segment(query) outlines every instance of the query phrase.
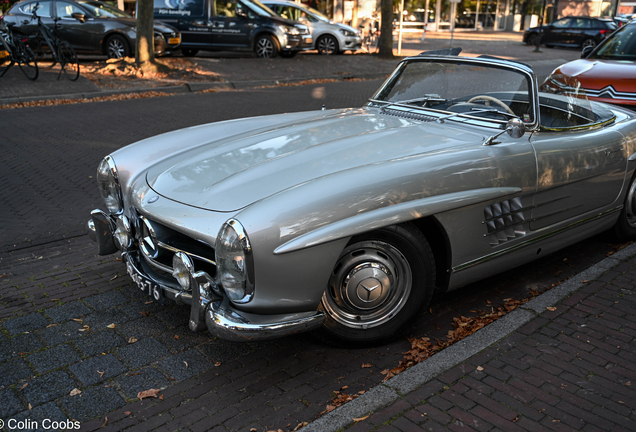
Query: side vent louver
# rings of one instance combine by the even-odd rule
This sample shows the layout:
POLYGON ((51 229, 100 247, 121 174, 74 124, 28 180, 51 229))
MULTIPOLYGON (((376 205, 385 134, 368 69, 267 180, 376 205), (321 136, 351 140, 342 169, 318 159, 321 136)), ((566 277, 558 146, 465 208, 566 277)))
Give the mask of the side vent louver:
POLYGON ((526 218, 523 212, 523 208, 520 197, 508 200, 485 207, 484 212, 484 222, 487 228, 487 232, 486 236, 489 236, 491 246, 495 246, 514 239, 525 236, 527 231, 526 218))

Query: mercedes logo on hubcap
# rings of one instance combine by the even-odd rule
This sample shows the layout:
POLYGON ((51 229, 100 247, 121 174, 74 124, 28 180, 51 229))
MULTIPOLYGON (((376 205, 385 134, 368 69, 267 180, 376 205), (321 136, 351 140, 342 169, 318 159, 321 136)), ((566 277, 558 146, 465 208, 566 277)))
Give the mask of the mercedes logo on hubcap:
POLYGON ((373 278, 367 278, 359 283, 356 290, 357 295, 360 300, 364 302, 372 302, 376 300, 381 296, 382 292, 382 285, 377 279, 373 278))

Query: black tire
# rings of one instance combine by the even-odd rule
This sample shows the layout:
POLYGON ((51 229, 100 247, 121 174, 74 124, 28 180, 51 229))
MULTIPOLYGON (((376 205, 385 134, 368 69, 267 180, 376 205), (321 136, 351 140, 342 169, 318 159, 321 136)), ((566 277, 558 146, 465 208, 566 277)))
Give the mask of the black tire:
POLYGON ((182 48, 181 51, 183 56, 186 57, 191 57, 195 56, 198 52, 200 50, 196 49, 192 49, 182 48))
POLYGON ((276 41, 271 36, 267 35, 258 36, 255 42, 254 50, 258 58, 274 58, 278 55, 280 50, 276 41))
POLYGON ((298 53, 298 51, 281 51, 280 54, 281 57, 286 58, 291 58, 295 57, 298 53))
POLYGON ((60 44, 60 55, 63 67, 63 72, 70 81, 75 81, 79 78, 80 72, 79 62, 76 54, 74 50, 67 41, 65 41, 60 44))
POLYGON ((583 49, 587 47, 592 47, 592 48, 596 47, 597 43, 593 38, 588 38, 583 41, 581 45, 581 49, 583 49))
POLYGON ((433 253, 425 237, 410 223, 385 228, 352 238, 343 251, 331 275, 327 289, 323 295, 320 307, 327 316, 321 328, 317 330, 317 336, 323 340, 358 345, 379 344, 390 340, 400 333, 412 319, 432 297, 435 283, 435 265, 433 253))
POLYGON ((339 51, 339 45, 337 39, 331 35, 322 35, 316 43, 316 47, 320 55, 336 55, 339 51))
POLYGON ((613 228, 613 232, 616 238, 620 242, 625 242, 636 239, 636 174, 632 179, 625 198, 624 206, 620 213, 619 217, 613 228))
POLYGON ((123 36, 117 35, 112 35, 106 40, 105 51, 106 55, 110 58, 116 58, 118 59, 130 56, 131 52, 128 42, 123 36))
POLYGON ((526 41, 526 44, 530 46, 536 46, 539 39, 539 35, 536 33, 531 33, 528 37, 526 41))
POLYGON ((21 41, 16 41, 15 45, 16 49, 16 56, 19 66, 21 70, 27 78, 31 80, 35 80, 38 78, 39 72, 37 63, 35 55, 32 50, 21 41))

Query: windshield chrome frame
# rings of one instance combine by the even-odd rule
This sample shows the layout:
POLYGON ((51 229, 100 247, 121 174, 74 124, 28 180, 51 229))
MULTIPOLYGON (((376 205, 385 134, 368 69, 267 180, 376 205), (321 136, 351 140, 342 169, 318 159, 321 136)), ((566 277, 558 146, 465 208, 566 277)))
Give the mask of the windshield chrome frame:
MULTIPOLYGON (((533 121, 528 123, 524 122, 527 131, 534 131, 538 130, 540 123, 540 113, 538 91, 538 81, 534 72, 531 67, 522 63, 491 57, 486 58, 442 55, 431 55, 419 54, 421 55, 408 57, 401 61, 392 73, 377 91, 375 94, 381 93, 393 81, 395 77, 407 63, 420 61, 424 60, 429 61, 437 61, 449 63, 461 63, 479 65, 486 67, 490 67, 495 66, 499 68, 506 69, 525 75, 528 79, 529 83, 529 103, 534 111, 534 116, 533 121)), ((411 108, 415 109, 430 110, 430 108, 424 108, 413 106, 411 108)), ((388 101, 380 101, 389 104, 396 104, 388 101)), ((367 106, 371 105, 370 101, 367 106)))

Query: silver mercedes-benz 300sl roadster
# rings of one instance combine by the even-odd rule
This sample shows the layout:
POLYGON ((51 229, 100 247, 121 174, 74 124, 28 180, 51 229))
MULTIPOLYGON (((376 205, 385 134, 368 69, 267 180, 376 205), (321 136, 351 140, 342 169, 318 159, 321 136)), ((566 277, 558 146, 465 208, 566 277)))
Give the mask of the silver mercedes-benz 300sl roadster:
POLYGON ((231 340, 267 339, 315 329, 321 336, 351 343, 377 343, 393 337, 417 314, 424 313, 434 291, 452 290, 527 262, 609 229, 622 240, 636 236, 636 113, 586 100, 574 78, 554 76, 540 86, 530 66, 492 57, 461 57, 456 49, 405 58, 364 107, 267 116, 214 123, 168 133, 127 146, 102 159, 96 176, 107 210, 93 210, 88 227, 101 255, 119 252, 136 286, 158 301, 168 299, 190 307, 189 327, 194 331, 207 329, 216 336, 231 340))

